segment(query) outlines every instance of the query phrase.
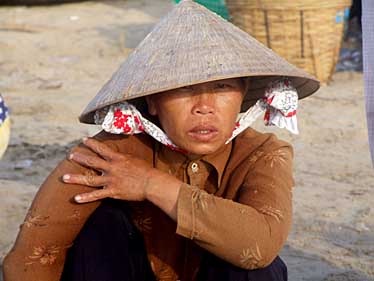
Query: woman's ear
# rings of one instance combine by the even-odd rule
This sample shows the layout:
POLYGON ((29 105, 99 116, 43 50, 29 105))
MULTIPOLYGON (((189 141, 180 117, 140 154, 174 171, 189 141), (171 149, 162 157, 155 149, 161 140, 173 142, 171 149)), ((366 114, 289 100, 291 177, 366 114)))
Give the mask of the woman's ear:
POLYGON ((145 98, 148 108, 148 113, 153 116, 156 116, 157 114, 157 110, 155 102, 155 97, 153 96, 146 96, 145 98))

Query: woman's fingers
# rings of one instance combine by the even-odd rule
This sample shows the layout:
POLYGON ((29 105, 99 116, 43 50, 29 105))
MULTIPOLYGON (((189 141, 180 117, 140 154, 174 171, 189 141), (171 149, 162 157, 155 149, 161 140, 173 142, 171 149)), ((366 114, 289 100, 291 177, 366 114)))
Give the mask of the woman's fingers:
POLYGON ((98 154, 107 160, 114 160, 119 154, 108 146, 103 143, 96 140, 92 138, 84 138, 83 141, 84 144, 98 154))
POLYGON ((111 183, 108 177, 104 176, 95 176, 91 174, 86 175, 70 174, 65 174, 62 178, 65 183, 73 184, 77 184, 95 187, 105 186, 111 183))
POLYGON ((84 154, 78 152, 74 152, 69 155, 69 159, 74 161, 84 166, 98 170, 103 171, 109 171, 110 167, 109 163, 101 158, 97 156, 93 156, 84 154))
POLYGON ((149 176, 149 172, 152 168, 147 162, 132 156, 122 154, 112 149, 108 146, 94 139, 90 138, 82 142, 91 150, 91 153, 79 152, 72 152, 69 157, 73 161, 81 165, 95 170, 104 172, 102 176, 99 176, 94 172, 90 174, 67 174, 63 176, 63 182, 71 184, 77 184, 85 186, 98 187, 102 186, 105 188, 88 193, 77 195, 76 201, 82 203, 99 200, 107 197, 131 201, 140 201, 145 199, 145 195, 146 183, 149 176))
POLYGON ((112 197, 112 192, 108 189, 99 189, 101 190, 97 190, 87 193, 80 194, 75 196, 74 198, 76 202, 81 203, 86 203, 95 201, 103 199, 108 197, 112 197))

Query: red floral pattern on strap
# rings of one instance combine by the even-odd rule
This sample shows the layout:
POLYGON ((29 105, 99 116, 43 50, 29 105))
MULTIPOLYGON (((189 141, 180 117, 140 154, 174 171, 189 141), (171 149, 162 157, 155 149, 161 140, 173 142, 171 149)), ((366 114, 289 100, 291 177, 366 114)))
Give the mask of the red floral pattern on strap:
POLYGON ((132 116, 129 114, 123 114, 120 109, 117 109, 114 113, 115 120, 113 123, 114 126, 119 129, 122 129, 124 133, 129 133, 131 130, 131 128, 128 123, 128 119, 132 116))

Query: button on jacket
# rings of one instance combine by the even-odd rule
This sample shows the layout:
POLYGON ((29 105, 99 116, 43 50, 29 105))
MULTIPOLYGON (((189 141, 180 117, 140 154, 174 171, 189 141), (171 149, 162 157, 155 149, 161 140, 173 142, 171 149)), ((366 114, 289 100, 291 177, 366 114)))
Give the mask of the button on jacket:
MULTIPOLYGON (((153 271, 159 280, 193 280, 198 269, 202 255, 207 251, 241 268, 254 269, 267 266, 278 254, 286 239, 291 225, 293 180, 292 173, 292 149, 289 144, 277 139, 274 135, 260 133, 252 129, 248 129, 214 154, 204 156, 199 159, 189 160, 185 155, 171 150, 146 135, 127 136, 110 134, 102 132, 94 138, 105 143, 118 152, 131 154, 147 161, 156 168, 173 175, 183 182, 178 199, 178 217, 176 223, 150 202, 129 202, 132 210, 132 220, 144 235, 148 255, 153 271)), ((68 160, 63 160, 48 177, 39 190, 22 225, 13 249, 5 258, 3 266, 5 281, 55 281, 59 280, 64 264, 66 253, 89 216, 101 202, 94 202, 81 205, 74 202, 73 197, 77 194, 92 191, 91 187, 79 185, 64 184, 60 178, 65 174, 70 173, 97 174, 93 171, 68 160)), ((88 149, 81 145, 72 150, 93 154, 88 149)))

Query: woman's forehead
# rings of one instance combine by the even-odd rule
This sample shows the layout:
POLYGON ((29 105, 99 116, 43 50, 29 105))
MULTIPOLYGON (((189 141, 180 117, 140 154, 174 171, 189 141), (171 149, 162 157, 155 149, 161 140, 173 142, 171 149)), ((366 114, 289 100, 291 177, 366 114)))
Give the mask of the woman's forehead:
POLYGON ((240 84, 245 85, 247 78, 244 78, 241 77, 237 78, 230 78, 218 80, 206 82, 192 85, 193 86, 200 86, 213 84, 222 83, 236 83, 240 84))
MULTIPOLYGON (((202 87, 216 85, 216 84, 229 83, 235 85, 237 85, 241 87, 245 87, 247 85, 248 81, 247 77, 240 77, 236 78, 230 78, 218 80, 210 81, 201 83, 191 84, 193 85, 188 85, 188 87, 202 87)), ((173 89, 166 92, 170 92, 175 91, 177 90, 181 88, 177 88, 175 89, 173 89)), ((182 88, 186 88, 184 87, 180 87, 182 88)))
POLYGON ((248 77, 237 77, 235 78, 230 78, 199 83, 186 86, 154 94, 148 97, 154 100, 154 99, 165 98, 171 95, 177 94, 181 92, 183 89, 192 87, 193 88, 204 89, 204 87, 215 87, 215 85, 220 84, 226 83, 230 84, 235 87, 238 87, 242 93, 243 94, 248 91, 249 81, 248 77))

